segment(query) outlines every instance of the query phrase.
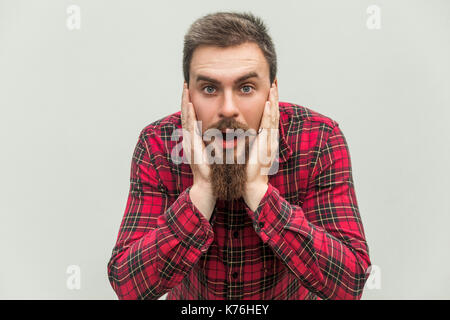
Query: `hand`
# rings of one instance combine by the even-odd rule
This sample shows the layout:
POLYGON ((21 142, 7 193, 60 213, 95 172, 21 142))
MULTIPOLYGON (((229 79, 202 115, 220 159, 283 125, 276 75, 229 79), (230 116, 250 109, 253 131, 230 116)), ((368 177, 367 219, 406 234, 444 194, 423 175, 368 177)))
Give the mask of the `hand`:
POLYGON ((190 191, 190 197, 193 203, 204 216, 209 220, 215 205, 216 199, 213 195, 212 188, 210 181, 210 167, 207 161, 207 156, 205 150, 205 146, 201 137, 201 131, 197 124, 197 120, 193 104, 190 101, 189 90, 185 81, 183 88, 181 110, 181 115, 183 134, 183 139, 182 144, 184 154, 188 160, 193 174, 193 185, 190 191))
POLYGON ((280 117, 278 99, 278 88, 273 84, 269 92, 269 99, 266 103, 257 136, 253 142, 250 152, 247 168, 247 180, 244 197, 243 197, 250 209, 255 210, 266 191, 268 186, 268 176, 269 170, 273 163, 277 155, 279 144, 278 136, 279 118, 280 117))
POLYGON ((278 152, 278 135, 279 119, 278 90, 276 86, 273 84, 269 92, 269 99, 266 103, 262 117, 258 133, 252 145, 250 152, 247 171, 247 183, 252 184, 259 181, 268 181, 268 172, 278 152))
POLYGON ((205 146, 202 139, 200 129, 197 124, 197 120, 194 107, 190 100, 189 90, 185 81, 184 83, 183 88, 181 111, 181 115, 183 134, 183 138, 182 145, 184 154, 190 165, 194 178, 194 183, 199 182, 204 183, 209 182, 210 168, 208 164, 205 150, 205 146))

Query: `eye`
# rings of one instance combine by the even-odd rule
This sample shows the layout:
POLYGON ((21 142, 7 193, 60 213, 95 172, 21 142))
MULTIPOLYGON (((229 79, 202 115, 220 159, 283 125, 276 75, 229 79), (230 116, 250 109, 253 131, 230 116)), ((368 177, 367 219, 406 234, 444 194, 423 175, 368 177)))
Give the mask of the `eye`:
POLYGON ((253 88, 252 86, 246 85, 241 88, 245 90, 242 91, 246 94, 250 94, 252 92, 253 88))
POLYGON ((208 94, 212 94, 215 92, 211 90, 215 90, 216 89, 212 86, 208 85, 208 86, 203 87, 202 91, 203 90, 204 92, 206 88, 206 93, 208 94))

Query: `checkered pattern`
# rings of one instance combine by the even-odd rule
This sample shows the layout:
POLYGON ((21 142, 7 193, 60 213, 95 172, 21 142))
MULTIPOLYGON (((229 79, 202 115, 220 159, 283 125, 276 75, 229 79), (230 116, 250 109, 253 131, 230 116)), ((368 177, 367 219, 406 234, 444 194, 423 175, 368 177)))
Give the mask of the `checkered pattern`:
POLYGON ((192 203, 188 193, 194 180, 189 164, 175 164, 171 159, 171 151, 182 141, 171 139, 174 130, 181 127, 180 111, 146 126, 141 132, 132 158, 129 195, 124 215, 108 267, 109 280, 119 299, 156 299, 168 292, 167 299, 360 299, 368 275, 369 253, 355 195, 349 150, 344 136, 337 122, 308 108, 280 101, 280 144, 279 171, 270 177, 267 191, 254 213, 248 208, 242 198, 234 201, 218 201, 209 222, 192 203))

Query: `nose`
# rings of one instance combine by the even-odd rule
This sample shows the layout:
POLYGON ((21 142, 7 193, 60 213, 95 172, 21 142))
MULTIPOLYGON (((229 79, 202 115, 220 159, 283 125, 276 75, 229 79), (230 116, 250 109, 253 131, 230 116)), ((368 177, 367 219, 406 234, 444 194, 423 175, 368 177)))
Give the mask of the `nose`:
POLYGON ((233 97, 231 92, 226 92, 228 93, 225 93, 223 102, 221 107, 219 111, 219 117, 222 118, 236 118, 239 116, 239 112, 234 101, 233 97))

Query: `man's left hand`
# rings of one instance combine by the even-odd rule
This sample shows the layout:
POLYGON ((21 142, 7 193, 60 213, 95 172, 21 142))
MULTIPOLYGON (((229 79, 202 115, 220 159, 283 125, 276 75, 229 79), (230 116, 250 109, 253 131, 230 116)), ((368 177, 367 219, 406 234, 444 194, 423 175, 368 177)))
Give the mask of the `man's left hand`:
POLYGON ((259 129, 258 134, 253 142, 250 152, 247 167, 247 179, 245 191, 243 198, 246 203, 252 211, 256 210, 268 187, 268 173, 278 152, 279 142, 278 128, 280 115, 278 101, 278 88, 274 83, 269 92, 269 98, 266 102, 259 129))

